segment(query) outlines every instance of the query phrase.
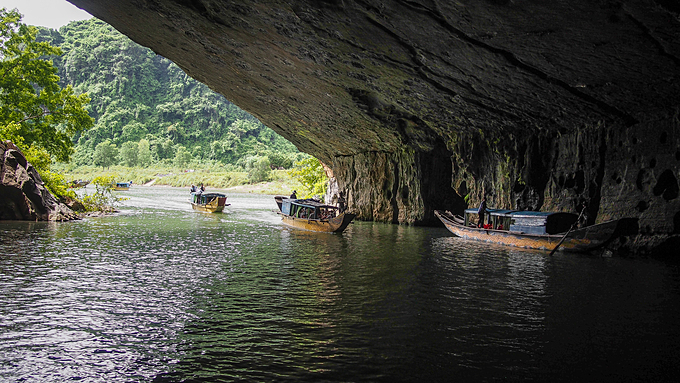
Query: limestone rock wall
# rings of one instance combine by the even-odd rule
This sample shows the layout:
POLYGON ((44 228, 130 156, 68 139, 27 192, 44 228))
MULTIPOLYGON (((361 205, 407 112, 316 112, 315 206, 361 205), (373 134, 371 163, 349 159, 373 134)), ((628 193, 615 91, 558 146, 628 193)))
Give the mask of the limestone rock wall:
POLYGON ((334 174, 340 189, 347 197, 348 206, 357 213, 360 219, 370 219, 384 222, 401 223, 434 223, 433 210, 446 206, 458 210, 464 206, 462 200, 451 186, 451 165, 445 153, 441 156, 405 149, 397 153, 371 152, 349 157, 337 157, 333 164, 334 174))
POLYGON ((59 202, 44 186, 42 179, 33 166, 29 163, 21 152, 12 142, 0 142, 0 220, 60 221, 78 218, 76 214, 64 204, 59 202))
POLYGON ((680 173, 680 121, 677 114, 666 120, 639 124, 624 130, 610 132, 606 138, 607 152, 601 191, 602 195, 599 213, 602 219, 630 216, 639 217, 641 233, 649 235, 664 233, 680 234, 680 190, 678 180, 680 173))

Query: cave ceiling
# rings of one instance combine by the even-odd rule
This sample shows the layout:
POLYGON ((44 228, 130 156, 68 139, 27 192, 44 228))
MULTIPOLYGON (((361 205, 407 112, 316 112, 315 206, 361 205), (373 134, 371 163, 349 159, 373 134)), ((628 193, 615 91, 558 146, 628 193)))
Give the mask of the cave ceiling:
POLYGON ((680 7, 672 1, 615 1, 581 0, 559 1, 488 0, 432 1, 340 1, 96 0, 69 0, 138 42, 177 63, 183 70, 253 115, 304 150, 326 161, 335 156, 348 156, 367 151, 395 151, 404 145, 427 151, 435 141, 445 142, 460 132, 481 131, 488 135, 531 134, 538 130, 566 131, 587 124, 608 123, 628 125, 677 111, 680 86, 680 24, 677 13, 680 7))

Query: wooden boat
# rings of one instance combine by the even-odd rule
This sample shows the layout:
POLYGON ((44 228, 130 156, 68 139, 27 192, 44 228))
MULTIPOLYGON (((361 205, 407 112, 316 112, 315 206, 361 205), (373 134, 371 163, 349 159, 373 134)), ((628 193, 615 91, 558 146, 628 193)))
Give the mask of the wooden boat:
POLYGON ((129 190, 132 184, 132 182, 117 182, 117 183, 113 185, 113 189, 118 191, 122 191, 129 190))
POLYGON ((478 222, 471 222, 477 213, 477 209, 466 209, 464 217, 456 216, 447 211, 435 211, 435 215, 441 220, 449 231, 455 235, 463 238, 511 246, 552 251, 559 245, 558 250, 581 252, 588 251, 604 245, 611 239, 617 227, 618 221, 610 221, 598 224, 570 230, 579 218, 576 214, 566 213, 552 213, 490 209, 481 220, 481 228, 478 222))
POLYGON ((326 205, 318 201, 311 199, 292 199, 279 196, 276 196, 275 199, 279 208, 278 214, 282 215, 282 220, 284 224, 294 227, 307 230, 321 232, 332 232, 339 233, 345 230, 354 218, 355 214, 344 212, 340 212, 336 206, 326 205))
POLYGON ((192 197, 191 204, 193 209, 195 210, 214 213, 218 212, 222 212, 225 206, 229 206, 226 202, 227 196, 223 194, 219 193, 191 193, 192 197))
POLYGON ((87 186, 90 182, 91 181, 79 180, 73 180, 70 185, 69 187, 72 188, 82 188, 87 186))

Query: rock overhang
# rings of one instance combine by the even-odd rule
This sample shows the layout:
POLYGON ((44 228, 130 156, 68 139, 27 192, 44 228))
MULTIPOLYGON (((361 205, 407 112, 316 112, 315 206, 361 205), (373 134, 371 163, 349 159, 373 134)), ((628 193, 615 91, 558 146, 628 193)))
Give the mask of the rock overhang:
POLYGON ((588 201, 592 220, 634 215, 650 222, 650 231, 678 230, 673 223, 679 209, 677 200, 654 196, 654 184, 672 184, 678 177, 678 111, 680 107, 680 25, 677 6, 667 1, 500 1, 246 1, 190 0, 142 1, 68 0, 177 64, 188 73, 252 114, 300 148, 322 160, 333 172, 336 190, 346 190, 349 204, 359 210, 359 218, 395 222, 430 223, 434 208, 459 209, 487 194, 494 205, 517 208, 572 210, 580 201, 588 201), (644 168, 651 178, 649 191, 635 173, 644 168), (650 158, 665 166, 649 169, 650 158))

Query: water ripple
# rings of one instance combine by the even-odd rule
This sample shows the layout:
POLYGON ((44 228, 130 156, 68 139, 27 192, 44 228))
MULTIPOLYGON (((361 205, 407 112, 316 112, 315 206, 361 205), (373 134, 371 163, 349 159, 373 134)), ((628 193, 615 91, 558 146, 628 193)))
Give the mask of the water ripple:
POLYGON ((448 381, 454 378, 463 381, 530 380, 545 381, 602 380, 614 371, 631 377, 658 376, 676 370, 679 275, 677 268, 656 263, 545 254, 470 242, 450 236, 445 230, 355 222, 341 236, 308 232, 282 227, 270 198, 231 195, 229 212, 211 215, 195 212, 183 205, 185 191, 161 188, 126 192, 134 197, 118 216, 62 224, 0 223, 0 380, 13 381, 163 382, 188 381, 448 381), (167 197, 154 197, 151 193, 167 193, 167 197), (576 373, 566 366, 579 365, 576 373))

